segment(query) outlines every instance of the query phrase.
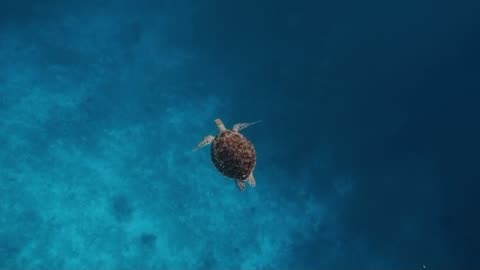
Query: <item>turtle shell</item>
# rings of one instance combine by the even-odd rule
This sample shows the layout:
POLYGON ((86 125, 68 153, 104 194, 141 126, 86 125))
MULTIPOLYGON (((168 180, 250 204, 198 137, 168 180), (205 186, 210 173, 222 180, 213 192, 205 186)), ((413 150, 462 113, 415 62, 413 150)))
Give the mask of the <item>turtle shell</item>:
POLYGON ((256 164, 256 153, 253 145, 246 137, 239 133, 228 130, 219 134, 212 143, 211 154, 211 159, 218 171, 227 177, 242 180, 247 179, 254 168, 256 164))

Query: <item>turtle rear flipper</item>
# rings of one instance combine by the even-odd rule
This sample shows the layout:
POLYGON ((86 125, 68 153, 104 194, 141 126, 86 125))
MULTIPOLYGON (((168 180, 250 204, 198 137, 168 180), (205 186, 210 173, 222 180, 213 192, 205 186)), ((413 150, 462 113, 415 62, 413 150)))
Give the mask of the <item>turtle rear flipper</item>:
POLYGON ((235 179, 237 180, 235 180, 236 182, 237 187, 241 190, 239 191, 244 191, 246 188, 246 181, 242 180, 235 179))
POLYGON ((248 180, 247 178, 249 184, 251 185, 249 186, 255 187, 256 185, 256 181, 254 176, 253 175, 253 171, 248 178, 248 180))

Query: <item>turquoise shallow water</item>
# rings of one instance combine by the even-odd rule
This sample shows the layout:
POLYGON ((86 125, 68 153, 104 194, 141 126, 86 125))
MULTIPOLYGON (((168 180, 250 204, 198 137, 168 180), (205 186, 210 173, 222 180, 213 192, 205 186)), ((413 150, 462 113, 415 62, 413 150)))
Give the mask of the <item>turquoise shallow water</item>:
POLYGON ((474 179, 479 179, 474 156, 479 147, 476 122, 478 93, 478 20, 472 11, 479 6, 473 2, 453 7, 440 2, 433 13, 428 2, 376 3, 332 3, 248 1, 241 2, 210 1, 109 1, 74 3, 17 1, 0 5, 0 269, 183 269, 422 269, 473 269, 480 264, 472 252, 478 243, 474 179), (242 132, 256 145, 258 156, 256 171, 257 187, 239 193, 233 182, 221 176, 212 165, 208 148, 194 152, 190 151, 205 135, 217 133, 213 120, 220 116, 228 127, 238 122, 264 121, 242 132))

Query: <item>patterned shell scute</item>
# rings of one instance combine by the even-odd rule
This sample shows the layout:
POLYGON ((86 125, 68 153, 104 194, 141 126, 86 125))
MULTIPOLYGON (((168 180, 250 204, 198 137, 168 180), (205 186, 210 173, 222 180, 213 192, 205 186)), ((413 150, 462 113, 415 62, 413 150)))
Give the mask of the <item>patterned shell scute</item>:
POLYGON ((219 172, 228 177, 240 180, 243 180, 247 179, 254 168, 256 163, 256 153, 253 144, 245 137, 240 133, 227 130, 218 135, 212 144, 211 157, 212 161, 219 172))

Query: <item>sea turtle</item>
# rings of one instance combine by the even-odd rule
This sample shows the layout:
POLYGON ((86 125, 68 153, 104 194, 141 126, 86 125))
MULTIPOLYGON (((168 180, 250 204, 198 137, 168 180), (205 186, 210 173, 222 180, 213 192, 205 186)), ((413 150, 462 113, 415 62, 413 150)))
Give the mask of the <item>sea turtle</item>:
POLYGON ((202 140, 193 151, 210 144, 212 144, 211 151, 211 159, 217 170, 225 176, 234 179, 238 188, 242 191, 245 191, 247 181, 253 188, 256 184, 253 173, 256 163, 256 153, 253 144, 243 135, 239 131, 259 122, 259 121, 248 123, 241 123, 235 124, 231 130, 227 129, 220 119, 216 119, 215 122, 219 130, 219 134, 217 136, 209 135, 202 140))

